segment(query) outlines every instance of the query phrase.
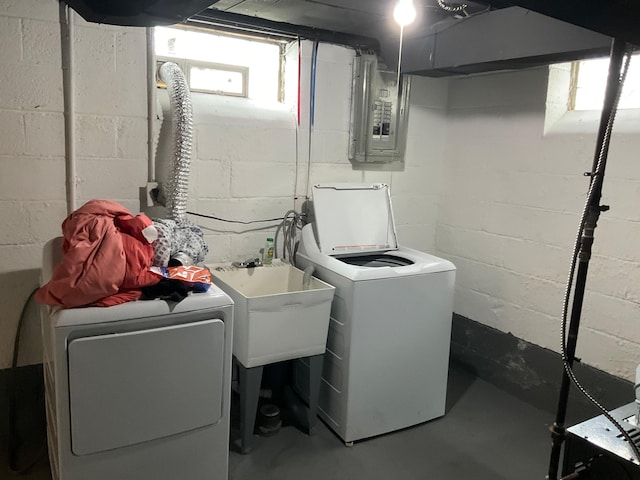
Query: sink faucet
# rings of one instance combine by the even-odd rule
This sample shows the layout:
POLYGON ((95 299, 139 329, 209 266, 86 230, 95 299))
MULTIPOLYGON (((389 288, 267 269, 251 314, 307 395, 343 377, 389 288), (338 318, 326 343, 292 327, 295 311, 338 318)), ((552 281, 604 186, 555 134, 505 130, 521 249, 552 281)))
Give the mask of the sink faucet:
POLYGON ((304 270, 303 279, 303 290, 308 290, 310 286, 311 280, 312 275, 314 271, 314 267, 313 266, 309 266, 304 270))
POLYGON ((256 258, 250 258, 244 261, 240 262, 232 262, 232 266, 239 268, 250 268, 259 267, 263 265, 263 264, 259 257, 254 257, 256 258))

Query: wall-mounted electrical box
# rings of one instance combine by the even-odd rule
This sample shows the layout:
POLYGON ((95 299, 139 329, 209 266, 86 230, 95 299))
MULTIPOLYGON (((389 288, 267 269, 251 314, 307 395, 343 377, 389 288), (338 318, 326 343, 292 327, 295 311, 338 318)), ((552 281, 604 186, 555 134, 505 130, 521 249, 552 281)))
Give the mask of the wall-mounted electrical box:
POLYGON ((376 55, 362 54, 354 59, 349 148, 349 158, 354 164, 403 162, 406 142, 410 81, 408 76, 401 76, 399 85, 397 72, 388 70, 379 64, 376 55))

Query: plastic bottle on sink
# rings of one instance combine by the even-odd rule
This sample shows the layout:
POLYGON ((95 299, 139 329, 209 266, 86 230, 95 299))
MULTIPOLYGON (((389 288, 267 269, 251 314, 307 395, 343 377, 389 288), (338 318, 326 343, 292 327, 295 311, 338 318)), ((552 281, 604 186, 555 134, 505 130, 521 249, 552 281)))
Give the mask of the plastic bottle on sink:
POLYGON ((267 265, 272 264, 275 252, 274 247, 274 238, 270 237, 266 239, 263 254, 263 264, 267 265))

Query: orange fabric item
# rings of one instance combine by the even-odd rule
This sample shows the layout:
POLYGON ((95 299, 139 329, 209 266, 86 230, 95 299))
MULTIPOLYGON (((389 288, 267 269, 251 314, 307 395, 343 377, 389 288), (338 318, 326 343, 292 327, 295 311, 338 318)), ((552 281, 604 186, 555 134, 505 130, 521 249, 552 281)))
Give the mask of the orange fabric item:
POLYGON ((141 295, 139 288, 158 283, 158 277, 149 271, 153 258, 153 248, 142 235, 142 231, 153 223, 146 215, 133 216, 128 210, 118 203, 106 200, 91 200, 71 214, 62 224, 64 240, 63 247, 64 256, 60 264, 55 268, 51 280, 36 292, 35 299, 41 303, 69 308, 88 305, 99 306, 110 306, 138 299, 141 295))

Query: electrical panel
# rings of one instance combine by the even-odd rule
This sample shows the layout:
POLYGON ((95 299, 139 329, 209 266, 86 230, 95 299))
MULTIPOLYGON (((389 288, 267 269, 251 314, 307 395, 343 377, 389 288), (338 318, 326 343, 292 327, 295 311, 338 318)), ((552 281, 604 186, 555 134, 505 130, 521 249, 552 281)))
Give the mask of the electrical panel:
POLYGON ((349 145, 349 159, 355 164, 403 162, 406 142, 410 80, 408 76, 401 76, 399 85, 397 71, 391 71, 378 62, 377 56, 370 54, 361 54, 354 59, 349 145))

